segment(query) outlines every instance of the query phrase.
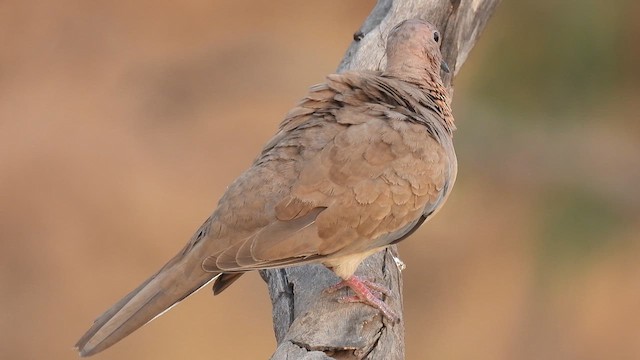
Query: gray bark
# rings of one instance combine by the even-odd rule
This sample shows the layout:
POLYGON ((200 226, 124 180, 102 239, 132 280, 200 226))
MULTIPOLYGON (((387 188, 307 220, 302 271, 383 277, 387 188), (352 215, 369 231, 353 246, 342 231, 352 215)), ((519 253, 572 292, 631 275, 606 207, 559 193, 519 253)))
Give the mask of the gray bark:
MULTIPOLYGON (((404 359, 404 322, 392 323, 382 317, 377 310, 365 305, 338 303, 335 298, 340 294, 324 294, 322 290, 340 281, 333 273, 321 265, 311 265, 260 272, 267 283, 273 305, 273 324, 278 346, 271 360, 296 359, 385 359, 404 359)), ((349 70, 378 70, 385 65, 384 50, 386 36, 393 26, 406 19, 413 18, 422 18, 436 25, 443 35, 442 53, 451 70, 450 74, 443 79, 452 92, 452 80, 462 66, 500 0, 379 0, 367 19, 354 35, 354 39, 338 68, 338 72, 349 70)), ((362 263, 356 274, 385 285, 393 292, 385 301, 402 317, 402 280, 400 267, 396 261, 396 247, 392 247, 372 256, 362 263)))

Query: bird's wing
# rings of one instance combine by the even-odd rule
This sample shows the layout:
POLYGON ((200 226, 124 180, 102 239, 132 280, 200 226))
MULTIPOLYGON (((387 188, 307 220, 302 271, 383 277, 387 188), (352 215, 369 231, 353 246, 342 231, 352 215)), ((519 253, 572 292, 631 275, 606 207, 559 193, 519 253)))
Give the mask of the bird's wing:
MULTIPOLYGON (((275 197, 272 219, 256 230, 217 249, 202 263, 206 271, 228 272, 267 268, 369 251, 389 244, 406 234, 419 222, 422 215, 432 213, 443 201, 454 160, 423 124, 409 120, 406 115, 394 109, 398 104, 381 104, 353 83, 347 74, 334 77, 325 85, 314 88, 309 96, 283 123, 281 130, 254 165, 255 174, 248 172, 243 181, 229 191, 242 195, 244 205, 261 204, 261 209, 252 209, 246 214, 267 211, 264 201, 253 202, 252 197, 275 197), (273 189, 272 182, 283 185, 283 189, 273 189)), ((242 224, 243 220, 255 221, 233 211, 243 211, 231 205, 228 209, 226 224, 242 224)), ((231 196, 221 201, 219 210, 227 207, 225 201, 233 202, 238 200, 231 196)), ((403 93, 396 91, 393 96, 403 93)))

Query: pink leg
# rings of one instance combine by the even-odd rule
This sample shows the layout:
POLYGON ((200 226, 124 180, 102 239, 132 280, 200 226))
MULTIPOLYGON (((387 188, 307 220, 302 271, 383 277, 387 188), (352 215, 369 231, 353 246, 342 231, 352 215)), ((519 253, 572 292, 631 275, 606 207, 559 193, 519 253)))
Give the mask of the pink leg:
POLYGON ((343 303, 356 302, 364 303, 381 311, 385 317, 394 322, 399 320, 399 318, 391 308, 381 299, 383 295, 389 296, 390 290, 383 286, 366 279, 362 279, 354 275, 331 287, 327 288, 325 292, 331 293, 348 286, 355 294, 355 296, 348 296, 339 298, 338 301, 343 303))
MULTIPOLYGON (((381 298, 383 295, 388 297, 392 296, 390 290, 384 286, 373 281, 365 278, 358 277, 354 276, 357 279, 371 292, 378 298, 381 298)), ((351 287, 346 279, 324 290, 327 293, 333 293, 345 287, 351 287)))

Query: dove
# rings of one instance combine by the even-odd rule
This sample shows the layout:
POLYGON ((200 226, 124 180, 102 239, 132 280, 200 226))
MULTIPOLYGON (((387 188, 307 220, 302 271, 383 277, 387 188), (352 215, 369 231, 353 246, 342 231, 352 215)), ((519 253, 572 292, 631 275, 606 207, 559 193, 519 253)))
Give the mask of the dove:
POLYGON ((306 96, 287 115, 277 131, 250 167, 229 186, 212 214, 196 232, 183 249, 156 273, 99 317, 75 346, 81 356, 89 356, 108 348, 212 281, 214 293, 219 294, 247 271, 276 268, 320 262, 342 279, 332 290, 348 286, 355 295, 342 300, 365 303, 379 310, 385 318, 394 320, 398 317, 383 300, 385 287, 354 275, 359 264, 367 257, 406 238, 440 209, 450 193, 457 174, 457 163, 452 137, 455 126, 448 93, 440 76, 440 70, 449 71, 440 54, 441 35, 434 25, 422 20, 412 19, 399 23, 388 35, 386 49, 387 64, 383 71, 354 71, 328 75, 324 83, 311 87, 306 96))

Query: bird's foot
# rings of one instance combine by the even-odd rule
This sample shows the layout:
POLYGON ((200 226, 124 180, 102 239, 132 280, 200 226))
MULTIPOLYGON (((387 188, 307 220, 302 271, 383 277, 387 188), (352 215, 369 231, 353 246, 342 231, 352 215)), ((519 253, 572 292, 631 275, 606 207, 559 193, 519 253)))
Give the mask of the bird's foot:
POLYGON ((356 286, 363 286, 379 299, 383 296, 389 297, 393 296, 391 292, 388 288, 369 279, 360 277, 354 275, 350 278, 342 281, 324 290, 327 293, 333 293, 343 288, 348 287, 355 291, 352 285, 357 284, 356 286))
POLYGON ((345 287, 349 287, 355 294, 354 296, 347 296, 341 297, 337 300, 342 303, 352 303, 354 302, 363 303, 380 310, 385 317, 393 322, 397 322, 399 317, 382 299, 383 296, 390 297, 392 292, 389 289, 382 285, 366 279, 362 279, 357 276, 353 275, 345 280, 343 280, 337 284, 326 289, 325 292, 332 293, 337 291, 345 287))

